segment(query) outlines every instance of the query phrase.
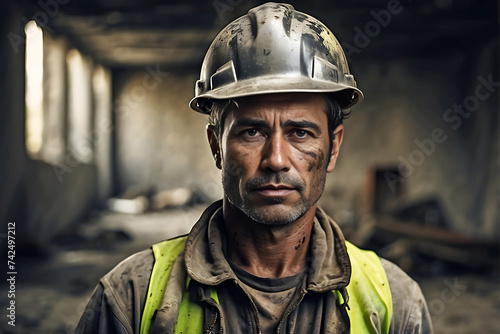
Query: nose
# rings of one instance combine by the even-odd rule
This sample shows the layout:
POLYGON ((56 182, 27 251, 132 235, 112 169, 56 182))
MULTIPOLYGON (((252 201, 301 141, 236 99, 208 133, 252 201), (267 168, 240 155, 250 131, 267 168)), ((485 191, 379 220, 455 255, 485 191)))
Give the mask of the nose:
POLYGON ((283 171, 287 171, 291 168, 290 153, 290 149, 288 143, 284 137, 279 133, 274 133, 268 140, 265 145, 263 149, 263 155, 262 159, 261 164, 262 169, 267 170, 275 172, 283 171))

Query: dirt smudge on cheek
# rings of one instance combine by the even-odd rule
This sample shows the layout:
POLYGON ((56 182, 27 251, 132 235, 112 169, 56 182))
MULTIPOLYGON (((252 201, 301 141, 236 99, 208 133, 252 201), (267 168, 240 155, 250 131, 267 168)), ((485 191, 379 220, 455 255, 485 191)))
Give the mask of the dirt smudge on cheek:
POLYGON ((315 165, 315 161, 317 160, 318 156, 316 152, 310 151, 305 151, 302 153, 304 153, 312 157, 315 160, 310 161, 308 167, 307 171, 309 172, 313 169, 315 165))
POLYGON ((306 154, 314 158, 313 159, 309 164, 308 168, 308 172, 312 171, 315 167, 318 171, 319 170, 323 168, 325 164, 325 155, 323 151, 322 150, 318 150, 317 152, 310 151, 304 152, 306 154))
POLYGON ((317 166, 317 170, 319 170, 325 167, 325 162, 326 158, 325 157, 325 153, 321 150, 319 150, 319 158, 317 166))
POLYGON ((314 158, 312 159, 317 159, 318 156, 316 152, 310 151, 304 151, 304 153, 312 157, 314 158))

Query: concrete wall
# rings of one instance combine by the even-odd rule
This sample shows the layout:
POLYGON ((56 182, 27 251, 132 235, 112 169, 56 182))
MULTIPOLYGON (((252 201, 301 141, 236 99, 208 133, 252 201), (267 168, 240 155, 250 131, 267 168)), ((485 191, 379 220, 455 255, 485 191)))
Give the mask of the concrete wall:
POLYGON ((220 174, 213 162, 206 137, 207 116, 192 111, 188 106, 193 93, 197 75, 191 72, 175 72, 152 65, 148 70, 126 71, 120 74, 114 72, 115 94, 114 112, 116 121, 116 167, 118 192, 122 192, 131 187, 155 191, 187 186, 199 189, 212 199, 221 198, 220 174), (151 75, 153 69, 158 73, 156 82, 151 75))
POLYGON ((1 161, 0 166, 0 233, 4 233, 8 221, 16 221, 16 236, 18 243, 16 250, 20 253, 29 252, 33 249, 22 244, 44 245, 64 229, 81 220, 88 212, 90 208, 95 206, 96 178, 96 167, 91 164, 79 164, 69 169, 60 179, 54 169, 55 165, 29 158, 26 153, 24 136, 25 132, 25 80, 24 57, 25 53, 24 32, 25 17, 31 17, 33 13, 22 11, 9 2, 2 2, 0 6, 0 36, 11 36, 0 40, 0 80, 3 84, 0 90, 0 132, 2 136, 0 156, 1 161))
POLYGON ((365 95, 365 100, 359 107, 354 109, 351 117, 345 121, 346 133, 337 169, 330 178, 326 193, 334 204, 326 203, 334 212, 346 207, 348 212, 340 213, 348 217, 352 216, 353 202, 366 200, 367 178, 372 167, 396 167, 401 173, 403 178, 388 178, 395 185, 402 185, 407 195, 400 204, 409 203, 430 197, 438 199, 453 229, 492 240, 498 233, 497 223, 496 174, 494 170, 497 156, 498 92, 490 92, 484 87, 479 92, 489 97, 476 98, 476 87, 483 86, 482 81, 492 75, 494 80, 498 81, 494 44, 482 46, 474 59, 461 54, 448 54, 429 59, 408 59, 357 63, 355 75, 365 95), (463 116, 449 111, 456 104, 467 104, 472 111, 463 108, 463 116))

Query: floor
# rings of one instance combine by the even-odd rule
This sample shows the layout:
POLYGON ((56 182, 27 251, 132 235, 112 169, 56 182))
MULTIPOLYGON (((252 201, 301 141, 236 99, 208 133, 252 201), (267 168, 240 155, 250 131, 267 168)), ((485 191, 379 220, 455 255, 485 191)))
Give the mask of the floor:
MULTIPOLYGON (((35 333, 52 334, 73 333, 77 322, 98 279, 120 261, 136 251, 149 247, 152 243, 188 232, 201 213, 203 208, 178 209, 139 215, 129 215, 104 212, 96 213, 93 218, 59 240, 52 247, 50 254, 44 257, 24 257, 18 269, 16 285, 16 326, 12 327, 5 321, 0 322, 0 333, 35 333)), ((427 300, 433 321, 435 332, 440 334, 453 333, 461 334, 492 333, 500 333, 500 278, 497 276, 476 274, 444 275, 418 279, 427 300)), ((0 305, 7 305, 8 301, 7 294, 1 293, 0 298, 0 305)))

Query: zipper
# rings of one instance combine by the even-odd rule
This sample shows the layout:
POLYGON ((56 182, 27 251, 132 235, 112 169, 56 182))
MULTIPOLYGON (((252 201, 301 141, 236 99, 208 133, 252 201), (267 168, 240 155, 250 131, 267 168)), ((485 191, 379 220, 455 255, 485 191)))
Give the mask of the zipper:
POLYGON ((210 325, 209 323, 204 331, 207 333, 211 333, 214 328, 216 324, 218 319, 220 319, 219 333, 223 333, 223 321, 222 312, 220 308, 220 306, 212 297, 208 298, 204 297, 205 295, 205 289, 201 287, 198 287, 198 295, 199 293, 201 299, 202 295, 203 295, 204 302, 208 304, 211 308, 215 310, 215 315, 212 320, 210 325))
MULTIPOLYGON (((218 313, 218 309, 215 313, 215 316, 213 320, 212 324, 207 327, 206 332, 209 333, 211 332, 217 321, 219 312, 218 313)), ((223 332, 222 331, 221 327, 219 332, 223 332)))

